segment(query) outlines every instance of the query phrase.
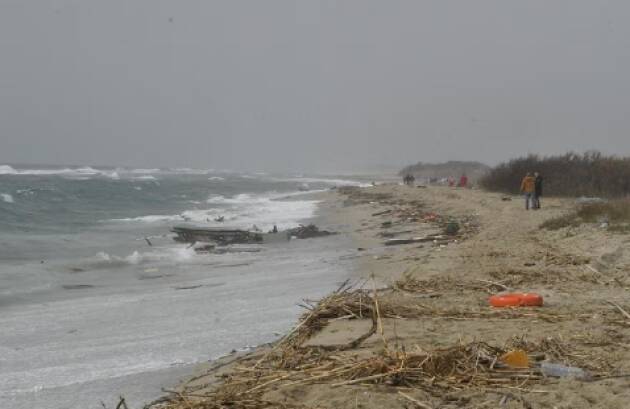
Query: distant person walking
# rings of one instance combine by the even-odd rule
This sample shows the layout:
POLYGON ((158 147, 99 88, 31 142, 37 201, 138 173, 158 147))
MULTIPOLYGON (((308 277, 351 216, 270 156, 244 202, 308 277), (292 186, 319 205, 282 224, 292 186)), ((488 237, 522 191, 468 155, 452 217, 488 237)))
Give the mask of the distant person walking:
POLYGON ((468 187, 468 176, 467 178, 466 174, 462 174, 460 178, 459 185, 459 187, 468 187))
POLYGON ((535 181, 535 179, 529 171, 522 181, 520 189, 523 194, 524 194, 525 198, 525 204, 526 210, 530 210, 530 202, 533 209, 534 207, 535 181))
POLYGON ((533 201, 534 209, 539 209, 541 208, 540 199, 542 197, 543 193, 543 177, 537 172, 534 173, 535 181, 535 188, 534 192, 533 201))

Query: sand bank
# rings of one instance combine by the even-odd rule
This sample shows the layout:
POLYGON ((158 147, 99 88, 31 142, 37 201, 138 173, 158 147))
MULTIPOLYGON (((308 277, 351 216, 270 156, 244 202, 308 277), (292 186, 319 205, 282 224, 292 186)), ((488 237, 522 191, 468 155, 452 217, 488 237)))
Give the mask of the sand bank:
POLYGON ((293 330, 278 342, 245 355, 230 357, 202 371, 155 407, 170 408, 413 408, 623 408, 630 399, 629 379, 619 375, 630 374, 630 319, 628 298, 630 254, 627 250, 628 236, 611 233, 595 225, 551 231, 537 227, 545 220, 571 210, 572 200, 545 199, 542 210, 526 212, 520 198, 505 200, 502 196, 475 190, 440 187, 416 188, 393 185, 382 186, 326 193, 323 208, 330 216, 330 225, 353 236, 357 249, 356 287, 345 287, 310 308, 293 330), (488 296, 505 290, 535 292, 543 295, 546 304, 542 308, 494 309, 488 306, 488 296), (543 361, 579 367, 593 375, 589 381, 545 377, 537 367, 543 361), (528 352, 531 367, 523 369, 502 368, 498 359, 504 352, 519 349, 528 352), (419 238, 433 236, 437 239, 387 247, 384 241, 394 238, 419 238), (457 235, 443 237, 446 224, 456 221, 459 228, 457 235))

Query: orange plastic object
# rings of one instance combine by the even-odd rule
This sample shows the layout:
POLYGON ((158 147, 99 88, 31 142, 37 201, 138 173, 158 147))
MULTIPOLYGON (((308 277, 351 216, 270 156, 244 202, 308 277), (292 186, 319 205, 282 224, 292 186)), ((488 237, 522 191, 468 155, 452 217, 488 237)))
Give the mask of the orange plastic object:
POLYGON ((503 354, 500 358, 500 360, 507 365, 513 368, 529 368, 529 358, 526 352, 522 350, 513 350, 503 354))
POLYGON ((510 293, 508 294, 494 295, 489 298, 489 302, 491 306, 496 307, 509 307, 532 306, 543 306, 543 297, 537 294, 533 293, 510 293))

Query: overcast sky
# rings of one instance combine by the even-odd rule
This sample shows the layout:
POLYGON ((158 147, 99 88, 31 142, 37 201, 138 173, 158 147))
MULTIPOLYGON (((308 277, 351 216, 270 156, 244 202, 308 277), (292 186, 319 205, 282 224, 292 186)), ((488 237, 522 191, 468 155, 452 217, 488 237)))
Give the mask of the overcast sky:
POLYGON ((416 161, 479 160, 492 164, 516 155, 598 149, 608 153, 630 154, 630 1, 554 0, 316 1, 234 0, 0 0, 0 163, 32 163, 133 166, 180 166, 258 170, 353 170, 372 164, 403 164, 416 161))

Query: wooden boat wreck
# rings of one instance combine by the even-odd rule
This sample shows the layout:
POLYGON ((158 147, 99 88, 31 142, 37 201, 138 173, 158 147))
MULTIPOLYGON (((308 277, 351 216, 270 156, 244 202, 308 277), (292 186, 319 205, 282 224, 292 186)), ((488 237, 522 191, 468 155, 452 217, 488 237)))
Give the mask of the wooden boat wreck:
POLYGON ((170 230, 177 235, 173 239, 178 242, 188 243, 207 242, 213 242, 219 245, 240 244, 258 244, 290 240, 287 232, 265 233, 258 231, 251 231, 233 228, 224 228, 193 226, 175 226, 170 230))

